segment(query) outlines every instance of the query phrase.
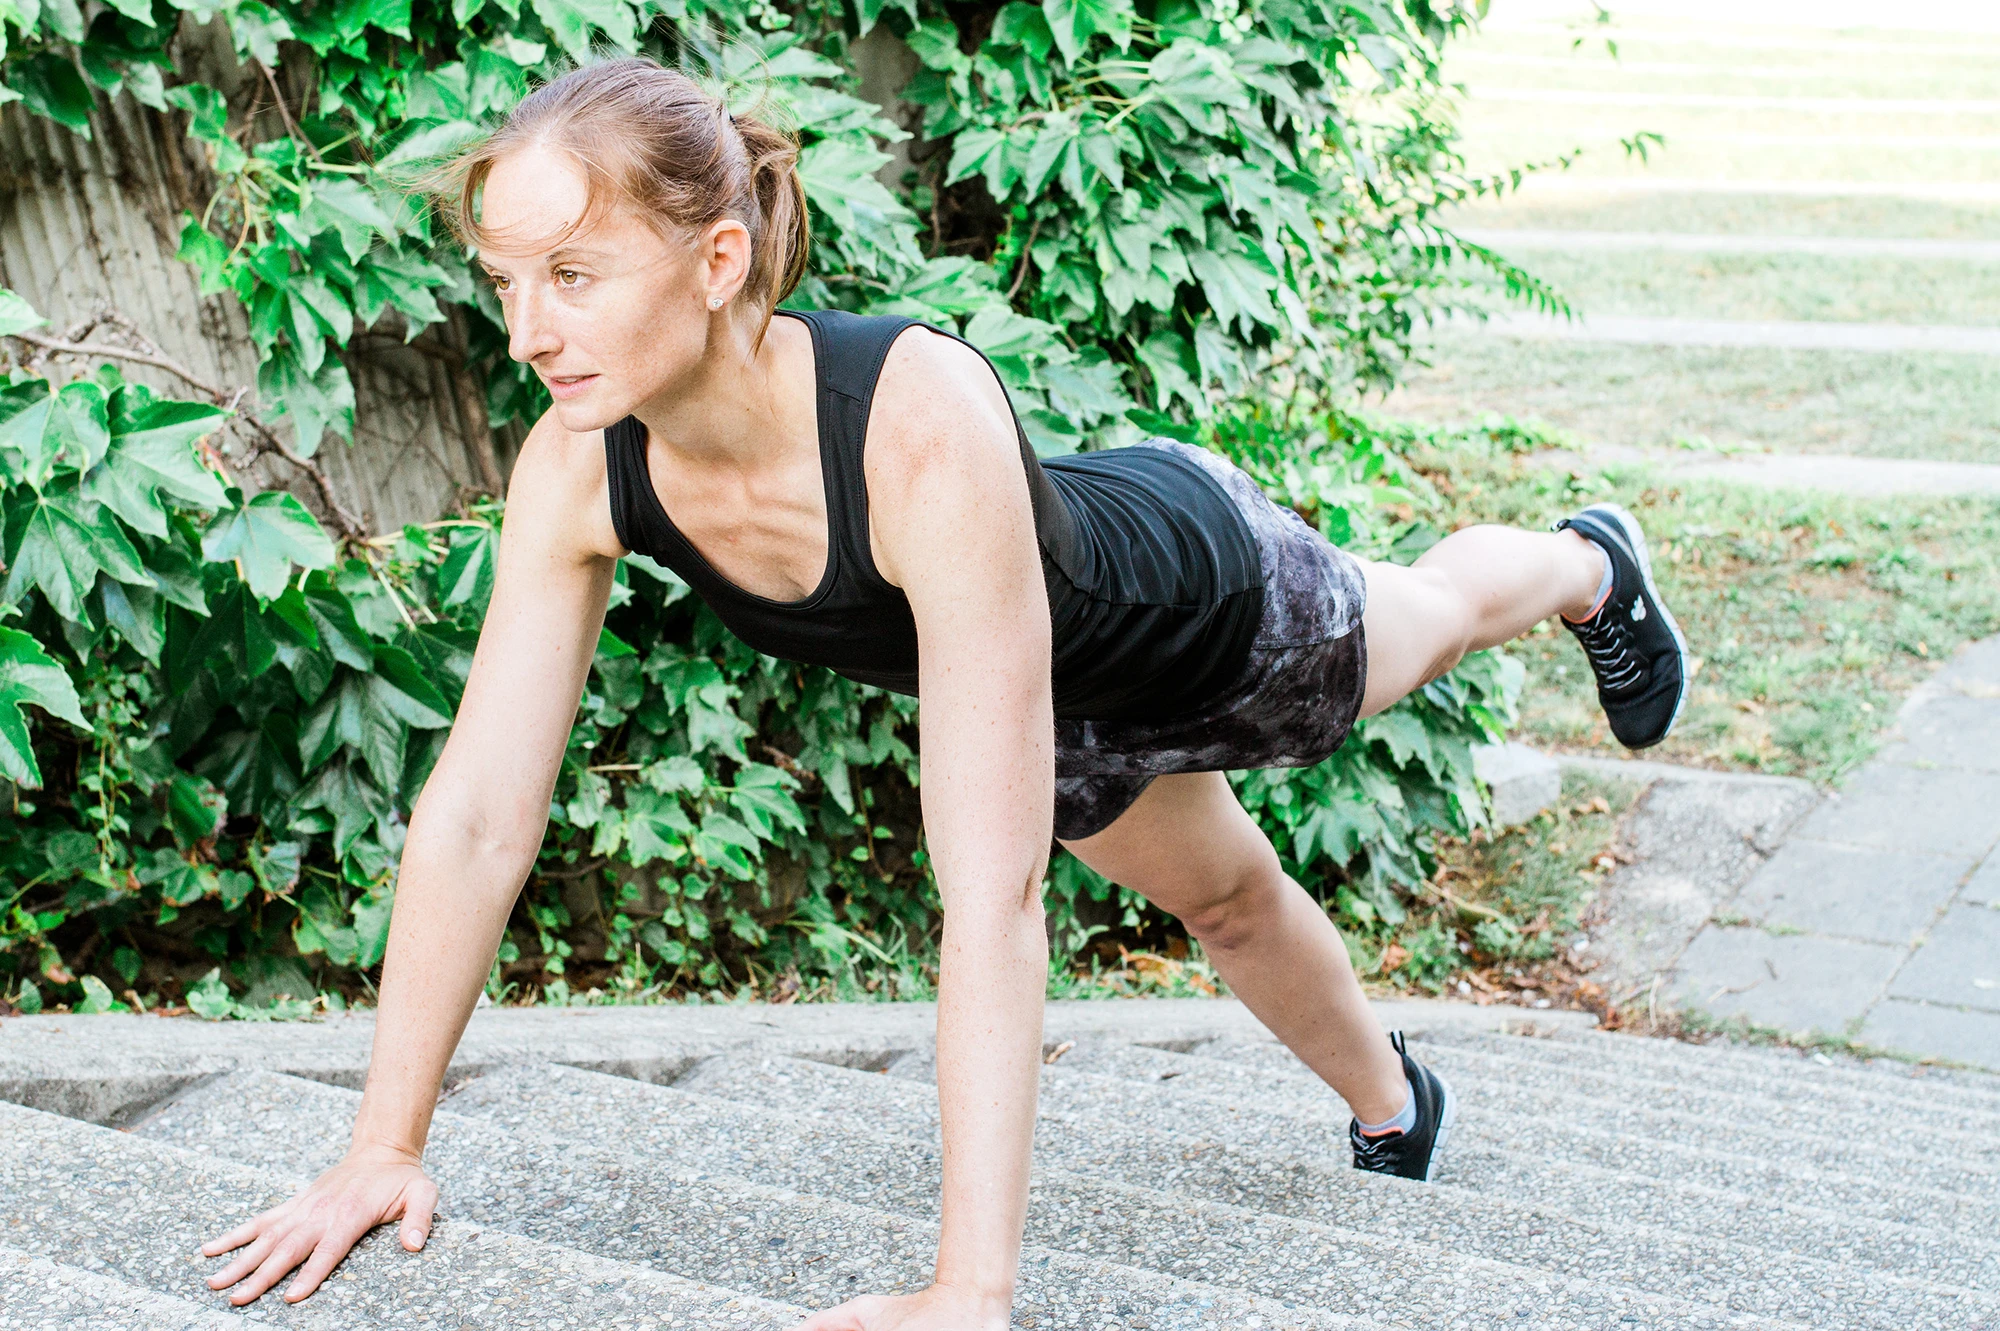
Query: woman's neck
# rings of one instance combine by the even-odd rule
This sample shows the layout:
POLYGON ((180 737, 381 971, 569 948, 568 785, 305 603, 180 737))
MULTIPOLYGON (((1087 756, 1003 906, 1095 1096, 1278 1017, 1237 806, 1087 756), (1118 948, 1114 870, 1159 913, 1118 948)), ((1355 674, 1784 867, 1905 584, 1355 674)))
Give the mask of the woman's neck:
POLYGON ((811 333, 800 320, 774 313, 759 346, 753 352, 750 343, 755 331, 719 316, 713 321, 708 350, 691 374, 634 411, 653 440, 670 452, 678 466, 693 471, 756 474, 781 466, 804 448, 817 452, 817 387, 811 333))

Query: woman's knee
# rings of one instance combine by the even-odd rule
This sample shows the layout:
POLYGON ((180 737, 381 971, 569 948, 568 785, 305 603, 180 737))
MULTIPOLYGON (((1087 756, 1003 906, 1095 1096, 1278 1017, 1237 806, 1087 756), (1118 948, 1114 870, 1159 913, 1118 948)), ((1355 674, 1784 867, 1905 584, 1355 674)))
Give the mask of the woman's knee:
POLYGON ((1189 888, 1174 913, 1186 929, 1211 953, 1235 950, 1268 926, 1268 917, 1288 883, 1274 850, 1265 840, 1260 850, 1231 865, 1230 872, 1189 888))

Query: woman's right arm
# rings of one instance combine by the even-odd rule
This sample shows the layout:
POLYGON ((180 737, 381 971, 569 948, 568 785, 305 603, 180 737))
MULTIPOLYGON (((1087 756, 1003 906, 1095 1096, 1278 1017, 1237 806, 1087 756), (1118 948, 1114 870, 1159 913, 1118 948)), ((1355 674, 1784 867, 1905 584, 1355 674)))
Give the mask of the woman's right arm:
POLYGON ((297 1196, 203 1246, 205 1256, 245 1249, 208 1281, 239 1305, 253 1301, 303 1262, 303 1269, 283 1296, 294 1302, 310 1294, 362 1235, 379 1223, 400 1219, 403 1245, 414 1252, 428 1231, 438 1192, 419 1164, 442 1079, 492 965, 508 917, 545 833, 551 794, 602 625, 617 552, 605 507, 599 436, 572 436, 546 416, 527 440, 511 478, 494 589, 458 713, 443 752, 414 807, 401 861, 381 979, 370 1068, 347 1157, 297 1196))

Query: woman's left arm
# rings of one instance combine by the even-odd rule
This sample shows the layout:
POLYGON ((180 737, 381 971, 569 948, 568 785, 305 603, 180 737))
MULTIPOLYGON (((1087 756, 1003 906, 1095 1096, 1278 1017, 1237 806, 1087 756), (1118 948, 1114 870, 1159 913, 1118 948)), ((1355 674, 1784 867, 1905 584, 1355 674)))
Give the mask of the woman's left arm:
POLYGON ((905 335, 892 353, 883 381, 896 374, 898 410, 869 435, 869 491, 878 562, 909 598, 919 638, 920 788, 927 842, 943 905, 936 1059, 943 1137, 942 1227, 933 1287, 911 1299, 859 1299, 803 1324, 812 1331, 1007 1327, 1025 1217, 1039 1071, 1047 952, 1041 885, 1052 835, 1053 729, 1049 608, 1019 445, 997 383, 975 352, 940 337, 905 335))

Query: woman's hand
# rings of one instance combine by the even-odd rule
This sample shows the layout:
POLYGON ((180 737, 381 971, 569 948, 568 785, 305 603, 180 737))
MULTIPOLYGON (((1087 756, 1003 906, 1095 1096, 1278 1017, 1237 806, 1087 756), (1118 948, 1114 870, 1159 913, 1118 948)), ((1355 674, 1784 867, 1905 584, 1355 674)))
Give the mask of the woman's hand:
POLYGON ((230 1303, 241 1306, 257 1299, 303 1261, 305 1266, 282 1297, 294 1303, 310 1295, 362 1236, 378 1224, 401 1218, 401 1244, 412 1253, 423 1247, 437 1203, 438 1188, 424 1173, 417 1155, 396 1147, 358 1147, 296 1196, 202 1246, 202 1255, 212 1257, 249 1245, 237 1259, 207 1279, 210 1288, 219 1290, 243 1282, 230 1295, 230 1303))
POLYGON ((1008 1331, 1010 1312, 1009 1304, 948 1286, 934 1284, 918 1294, 906 1296, 863 1296, 816 1314, 797 1326, 793 1331, 1008 1331))

